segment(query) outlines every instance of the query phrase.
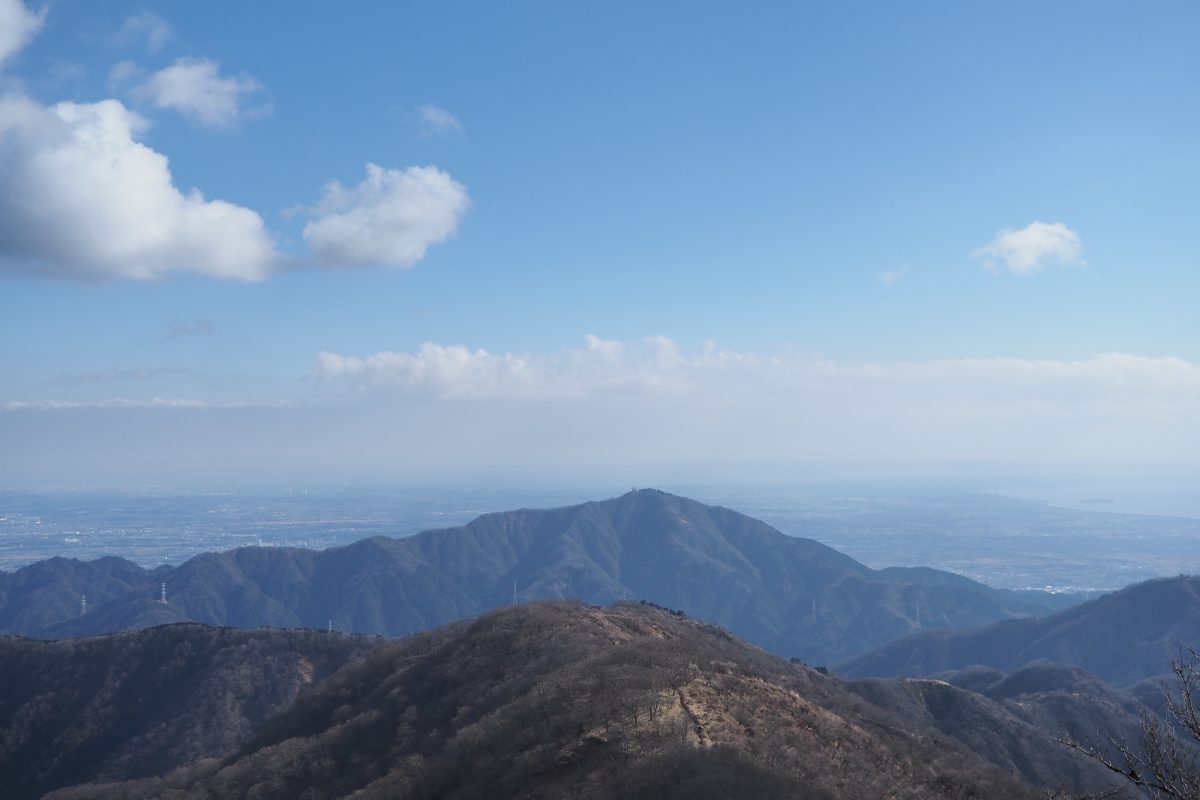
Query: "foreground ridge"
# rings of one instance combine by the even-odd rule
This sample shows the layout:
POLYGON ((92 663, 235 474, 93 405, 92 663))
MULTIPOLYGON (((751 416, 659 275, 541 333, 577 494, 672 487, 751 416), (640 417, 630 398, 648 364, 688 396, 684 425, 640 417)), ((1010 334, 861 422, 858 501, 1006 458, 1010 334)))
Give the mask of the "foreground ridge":
POLYGON ((650 605, 625 603, 609 609, 570 603, 542 603, 503 609, 401 642, 383 644, 309 690, 221 760, 194 763, 165 777, 63 789, 49 796, 61 800, 90 798, 313 797, 712 797, 849 798, 899 796, 938 798, 1033 798, 1039 795, 948 741, 923 735, 847 691, 839 680, 757 650, 716 627, 650 605))

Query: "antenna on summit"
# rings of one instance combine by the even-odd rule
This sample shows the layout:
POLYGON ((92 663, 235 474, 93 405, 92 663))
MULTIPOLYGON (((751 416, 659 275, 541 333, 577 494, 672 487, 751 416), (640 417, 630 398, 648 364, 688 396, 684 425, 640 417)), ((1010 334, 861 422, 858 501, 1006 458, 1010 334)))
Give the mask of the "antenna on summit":
POLYGON ((331 634, 333 631, 333 624, 332 619, 329 619, 328 623, 327 632, 331 634))

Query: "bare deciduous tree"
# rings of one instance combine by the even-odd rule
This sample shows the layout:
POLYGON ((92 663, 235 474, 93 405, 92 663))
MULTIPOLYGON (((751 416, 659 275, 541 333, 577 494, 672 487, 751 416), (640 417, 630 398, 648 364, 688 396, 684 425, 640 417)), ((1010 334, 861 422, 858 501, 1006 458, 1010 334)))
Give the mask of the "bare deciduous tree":
POLYGON ((1081 742, 1072 736, 1059 737, 1061 742, 1096 761, 1123 778, 1149 798, 1176 800, 1200 800, 1200 696, 1200 653, 1189 646, 1170 662, 1174 679, 1173 686, 1164 686, 1165 717, 1145 712, 1142 716, 1139 741, 1134 743, 1112 734, 1101 734, 1098 740, 1081 742))

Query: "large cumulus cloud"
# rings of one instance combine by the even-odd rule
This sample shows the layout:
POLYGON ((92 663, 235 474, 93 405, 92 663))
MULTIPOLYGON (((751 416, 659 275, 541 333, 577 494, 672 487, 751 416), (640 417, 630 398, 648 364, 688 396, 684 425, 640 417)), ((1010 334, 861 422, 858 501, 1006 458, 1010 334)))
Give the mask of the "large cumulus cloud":
POLYGON ((275 245, 258 212, 225 201, 206 199, 198 190, 182 191, 174 185, 167 158, 135 139, 146 123, 118 100, 45 106, 19 94, 0 97, 0 261, 9 271, 69 277, 152 279, 179 269, 216 277, 252 280, 264 277, 279 260, 275 245))

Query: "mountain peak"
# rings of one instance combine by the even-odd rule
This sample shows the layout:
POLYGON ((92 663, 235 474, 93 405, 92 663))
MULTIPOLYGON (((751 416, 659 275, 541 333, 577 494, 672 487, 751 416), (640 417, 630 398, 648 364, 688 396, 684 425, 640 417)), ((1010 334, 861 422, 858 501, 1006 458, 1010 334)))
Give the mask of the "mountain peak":
POLYGON ((670 499, 677 500, 682 500, 690 502, 698 502, 655 488, 634 488, 624 494, 609 501, 600 501, 603 502, 626 502, 630 501, 647 502, 659 502, 670 499))
POLYGON ((618 497, 561 508, 484 514, 465 526, 429 531, 406 538, 378 537, 323 551, 282 548, 247 548, 228 553, 200 555, 164 573, 137 572, 117 579, 93 561, 82 574, 56 577, 53 604, 29 590, 0 592, 0 630, 46 636, 85 635, 188 619, 213 625, 333 628, 339 631, 402 636, 519 601, 578 598, 594 604, 641 598, 729 628, 759 646, 819 664, 837 662, 922 627, 966 627, 1046 610, 1035 603, 947 573, 877 572, 814 540, 788 536, 752 517, 652 488, 638 488, 618 497), (157 602, 161 581, 168 583, 169 608, 157 602), (79 594, 88 594, 89 613, 79 615, 79 594))

